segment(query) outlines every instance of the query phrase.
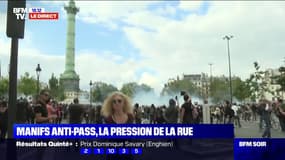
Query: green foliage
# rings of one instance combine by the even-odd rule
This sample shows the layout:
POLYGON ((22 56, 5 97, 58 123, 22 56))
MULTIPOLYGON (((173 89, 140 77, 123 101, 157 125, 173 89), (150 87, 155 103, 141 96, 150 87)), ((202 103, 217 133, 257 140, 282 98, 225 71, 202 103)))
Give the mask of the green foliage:
POLYGON ((233 89, 233 97, 234 97, 239 101, 243 101, 247 98, 249 98, 251 94, 250 93, 250 87, 246 84, 247 83, 241 80, 241 79, 237 77, 238 78, 233 79, 232 83, 233 89))
POLYGON ((8 94, 9 84, 9 79, 6 77, 1 77, 0 80, 0 97, 3 97, 8 94))
POLYGON ((152 92, 153 90, 154 89, 149 86, 145 84, 142 84, 140 85, 135 82, 131 82, 129 83, 123 84, 122 89, 121 87, 121 92, 122 92, 130 97, 133 97, 136 93, 141 92, 152 92))
POLYGON ((267 87, 268 83, 265 80, 265 75, 268 73, 265 71, 260 70, 260 67, 258 63, 256 62, 254 62, 255 73, 254 71, 254 73, 250 75, 250 78, 246 80, 246 84, 250 89, 249 93, 252 100, 256 100, 258 98, 264 97, 265 92, 270 92, 270 91, 267 87))
MULTIPOLYGON (((214 77, 210 86, 210 96, 212 100, 213 103, 219 103, 225 100, 229 100, 230 99, 229 86, 229 81, 227 78, 223 77, 214 77)), ((250 89, 246 82, 241 80, 239 77, 233 77, 232 80, 233 98, 237 98, 235 99, 239 101, 244 101, 245 99, 250 97, 250 89)))
POLYGON ((49 80, 49 88, 48 88, 50 92, 50 95, 54 98, 60 101, 63 101, 65 99, 64 90, 63 86, 61 84, 59 79, 52 74, 51 78, 49 80))
POLYGON ((115 91, 118 91, 118 89, 114 86, 113 85, 101 82, 95 82, 94 84, 93 82, 92 97, 92 101, 95 102, 103 102, 106 97, 111 93, 115 91))
POLYGON ((230 99, 229 88, 229 84, 227 80, 223 77, 216 77, 212 79, 212 83, 210 85, 210 96, 212 100, 213 103, 218 103, 227 99, 230 99))
POLYGON ((57 95, 59 87, 59 81, 54 75, 53 73, 51 77, 49 80, 49 85, 50 95, 53 97, 57 97, 57 95))
POLYGON ((37 91, 37 81, 34 77, 30 76, 28 72, 27 72, 22 76, 21 76, 18 86, 18 88, 19 92, 24 94, 26 96, 31 95, 35 95, 37 91))
POLYGON ((121 93, 122 92, 128 96, 131 97, 134 95, 134 92, 138 85, 136 82, 132 82, 124 84, 123 85, 121 89, 121 93))
POLYGON ((65 99, 66 97, 64 93, 64 88, 62 84, 60 82, 59 84, 58 93, 56 98, 60 101, 66 100, 65 99))
POLYGON ((185 91, 192 95, 198 95, 198 89, 191 81, 184 79, 182 80, 175 80, 165 85, 162 91, 162 94, 170 95, 180 93, 181 91, 185 91))
POLYGON ((281 86, 280 91, 283 91, 284 93, 285 89, 285 67, 280 67, 279 70, 280 74, 281 73, 277 78, 277 84, 279 84, 281 86))

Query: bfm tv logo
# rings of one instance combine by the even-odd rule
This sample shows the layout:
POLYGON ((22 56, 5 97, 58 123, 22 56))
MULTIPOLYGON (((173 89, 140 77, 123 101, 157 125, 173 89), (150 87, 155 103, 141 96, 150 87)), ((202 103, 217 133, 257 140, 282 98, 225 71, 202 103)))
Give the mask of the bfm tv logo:
POLYGON ((25 19, 34 20, 58 20, 59 16, 58 12, 45 12, 45 9, 43 8, 13 8, 13 12, 18 20, 27 20, 25 19), (28 18, 27 16, 28 14, 28 18))

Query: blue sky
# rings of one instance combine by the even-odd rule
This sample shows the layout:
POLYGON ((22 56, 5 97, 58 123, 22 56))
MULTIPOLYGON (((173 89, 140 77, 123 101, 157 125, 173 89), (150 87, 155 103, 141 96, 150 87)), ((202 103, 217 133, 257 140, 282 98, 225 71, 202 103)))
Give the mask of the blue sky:
MULTIPOLYGON (((81 78, 80 85, 82 89, 88 89, 89 80, 111 83, 119 87, 124 83, 132 81, 149 84, 159 92, 168 79, 186 74, 194 74, 203 72, 208 74, 209 70, 208 62, 213 63, 213 74, 218 75, 228 75, 225 41, 220 38, 227 34, 232 34, 236 37, 231 41, 233 73, 245 79, 253 69, 252 61, 259 61, 264 68, 276 68, 282 64, 278 57, 282 57, 285 45, 281 36, 284 32, 283 23, 280 24, 280 19, 284 18, 284 2, 229 2, 195 1, 134 1, 130 2, 120 1, 112 2, 76 1, 76 5, 80 8, 76 21, 76 43, 75 47, 76 59, 76 70, 81 78), (279 43, 268 43, 267 36, 276 39, 280 39, 279 43), (278 55, 272 57, 269 52, 278 55), (263 23, 270 24, 264 27, 263 23)), ((35 21, 27 20, 25 28, 25 38, 20 41, 19 76, 26 71, 33 73, 35 64, 41 63, 45 71, 41 78, 46 83, 53 72, 58 77, 64 70, 64 60, 66 41, 66 29, 67 25, 66 14, 63 9, 64 1, 51 2, 47 1, 27 1, 27 7, 41 7, 50 12, 59 12, 59 20, 53 21, 35 21)), ((0 26, 0 49, 0 59, 5 70, 9 60, 9 40, 5 35, 6 26, 0 26)), ((6 1, 0 1, 0 24, 6 24, 6 1)))
MULTIPOLYGON (((124 32, 120 28, 113 30, 100 23, 96 25, 84 22, 77 18, 76 25, 76 51, 83 50, 91 50, 99 52, 111 51, 124 57, 132 57, 136 59, 140 59, 141 57, 136 49, 132 45, 127 38, 124 32)), ((65 51, 66 35, 66 31, 67 21, 65 17, 65 11, 63 11, 63 6, 56 4, 48 4, 40 2, 34 1, 28 1, 26 6, 38 6, 43 8, 47 11, 54 12, 58 12, 59 10, 60 17, 58 21, 27 21, 26 25, 26 29, 32 35, 26 34, 30 38, 32 42, 37 42, 36 48, 43 50, 48 54, 64 55, 65 51)), ((151 4, 147 7, 149 11, 154 11, 161 8, 165 8, 165 6, 172 6, 177 7, 180 1, 160 1, 153 4, 151 4)), ((176 20, 181 20, 185 16, 191 14, 191 11, 178 10, 175 15, 160 15, 176 20)), ((206 13, 209 6, 209 2, 204 2, 199 9, 195 11, 195 13, 204 14, 206 13)), ((118 19, 113 20, 121 26, 119 27, 129 26, 125 23, 123 23, 118 19)))
MULTIPOLYGON (((138 61, 142 60, 143 58, 140 53, 130 42, 121 28, 125 26, 133 26, 123 22, 119 19, 114 19, 114 22, 120 25, 120 28, 116 29, 110 29, 104 24, 99 23, 96 25, 82 21, 77 17, 76 26, 76 43, 75 50, 76 54, 81 53, 78 51, 93 51, 97 53, 102 53, 106 52, 119 55, 123 57, 133 58, 138 61)), ((45 11, 54 12, 59 12, 60 18, 56 21, 32 21, 30 20, 26 21, 26 31, 25 37, 29 37, 29 42, 23 42, 26 46, 34 48, 40 50, 44 53, 50 55, 61 55, 61 56, 65 54, 66 37, 66 28, 67 24, 66 15, 65 11, 63 9, 63 5, 57 4, 49 4, 41 2, 33 1, 27 1, 27 6, 38 7, 45 8, 45 11)), ((147 11, 153 12, 159 9, 163 9, 168 6, 176 7, 179 5, 179 1, 159 1, 154 3, 147 6, 147 11)), ((182 19, 187 15, 191 14, 191 11, 178 10, 175 14, 161 14, 160 16, 172 19, 178 21, 182 19)), ((155 76, 156 71, 152 69, 147 67, 143 67, 134 72, 136 76, 141 76, 142 73, 147 72, 155 76)), ((201 13, 206 13, 208 6, 208 2, 204 2, 195 12, 200 14, 201 13)), ((1 11, 6 12, 6 8, 2 5, 1 11)), ((146 31, 153 31, 148 28, 140 27, 146 31)), ((117 61, 115 62, 119 63, 122 61, 117 61)))

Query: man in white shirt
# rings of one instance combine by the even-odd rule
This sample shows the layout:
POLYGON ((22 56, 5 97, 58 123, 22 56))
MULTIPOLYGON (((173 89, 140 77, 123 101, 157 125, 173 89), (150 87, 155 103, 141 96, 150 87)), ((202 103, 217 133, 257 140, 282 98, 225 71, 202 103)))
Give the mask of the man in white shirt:
POLYGON ((236 104, 235 102, 232 106, 232 110, 234 111, 234 119, 235 125, 236 125, 240 126, 238 127, 241 128, 240 119, 238 112, 239 108, 236 104))

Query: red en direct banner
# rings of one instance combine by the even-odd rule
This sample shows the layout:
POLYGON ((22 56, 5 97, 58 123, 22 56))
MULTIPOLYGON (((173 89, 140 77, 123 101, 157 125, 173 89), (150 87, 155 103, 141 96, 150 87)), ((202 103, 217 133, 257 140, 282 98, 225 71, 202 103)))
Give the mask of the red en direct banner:
POLYGON ((32 20, 58 20, 59 16, 58 12, 35 12, 33 13, 29 13, 29 19, 32 20))

